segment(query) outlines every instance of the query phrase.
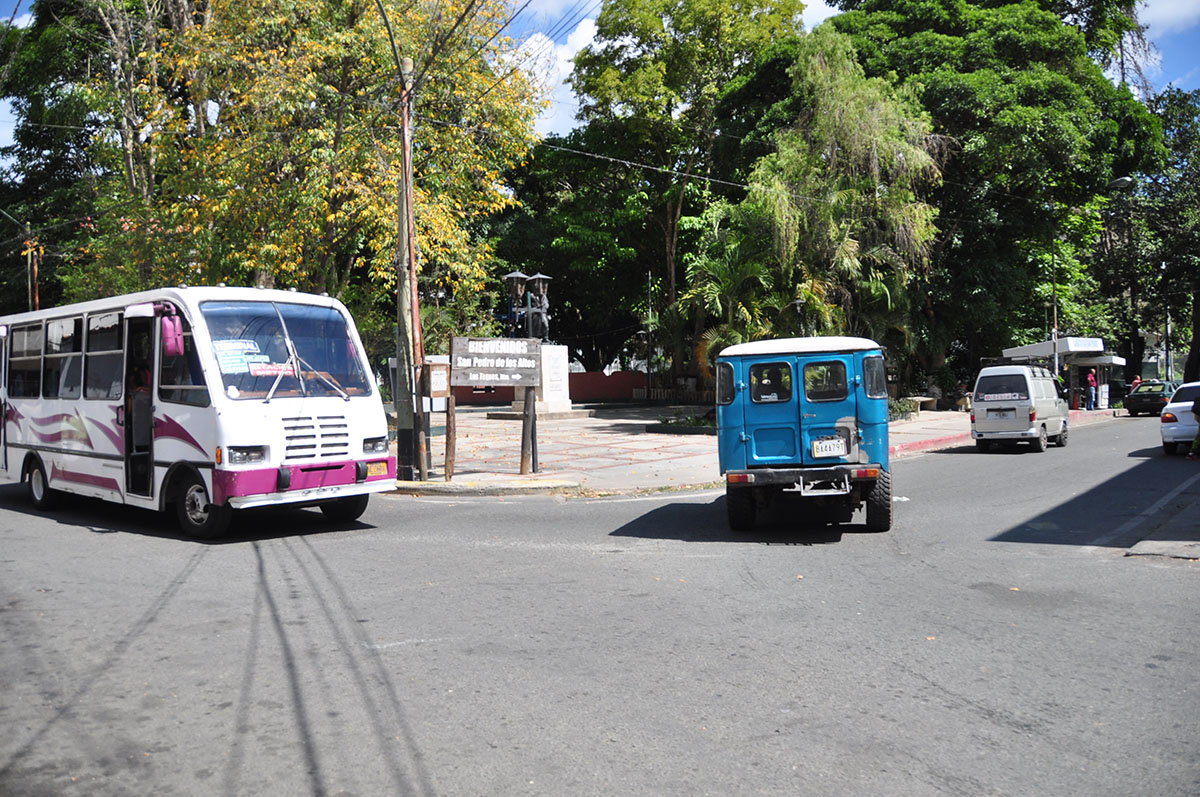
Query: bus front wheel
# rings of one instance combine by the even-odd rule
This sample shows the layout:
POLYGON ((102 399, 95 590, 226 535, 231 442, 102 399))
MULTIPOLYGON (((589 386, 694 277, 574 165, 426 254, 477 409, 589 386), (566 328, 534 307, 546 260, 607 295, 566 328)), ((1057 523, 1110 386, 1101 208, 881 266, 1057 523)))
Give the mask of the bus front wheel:
POLYGON ((202 481, 194 475, 189 475, 183 481, 179 489, 176 507, 179 524, 183 532, 190 537, 201 539, 213 539, 219 537, 227 530, 233 510, 227 506, 218 506, 211 503, 206 489, 202 481))
POLYGON ((357 520, 366 510, 370 495, 357 495, 325 502, 319 505, 321 510, 327 519, 340 523, 345 523, 357 520))

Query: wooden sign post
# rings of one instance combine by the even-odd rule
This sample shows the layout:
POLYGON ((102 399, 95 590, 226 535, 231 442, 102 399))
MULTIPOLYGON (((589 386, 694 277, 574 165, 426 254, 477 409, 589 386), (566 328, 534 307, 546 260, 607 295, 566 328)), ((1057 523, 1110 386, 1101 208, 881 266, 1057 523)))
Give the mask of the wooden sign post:
MULTIPOLYGON (((521 475, 538 472, 536 453, 536 390, 541 380, 541 341, 537 339, 503 338, 468 338, 454 337, 452 341, 451 351, 450 386, 487 386, 524 388, 524 407, 521 444, 521 475)), ((449 433, 452 426, 453 403, 449 403, 447 419, 447 479, 449 479, 453 464, 453 443, 449 433)))

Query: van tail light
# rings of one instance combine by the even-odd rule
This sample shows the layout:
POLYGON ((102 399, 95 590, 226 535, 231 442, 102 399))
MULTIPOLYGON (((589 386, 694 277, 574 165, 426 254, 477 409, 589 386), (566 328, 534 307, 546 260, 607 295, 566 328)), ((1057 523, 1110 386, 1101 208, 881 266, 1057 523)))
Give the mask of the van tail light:
POLYGON ((975 423, 975 415, 973 411, 970 414, 970 423, 973 424, 975 423))
POLYGON ((1172 413, 1167 412, 1163 412, 1160 417, 1161 423, 1174 423, 1178 421, 1177 417, 1172 413))
POLYGON ((1029 420, 1031 423, 1037 421, 1037 415, 1036 408, 1031 406, 1029 409, 1029 420))

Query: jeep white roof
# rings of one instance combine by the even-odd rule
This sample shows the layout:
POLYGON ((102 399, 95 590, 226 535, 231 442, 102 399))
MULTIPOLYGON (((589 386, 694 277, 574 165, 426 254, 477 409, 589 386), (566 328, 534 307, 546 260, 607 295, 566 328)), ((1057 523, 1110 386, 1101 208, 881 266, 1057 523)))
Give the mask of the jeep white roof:
POLYGON ((762 340, 730 346, 720 352, 719 357, 747 355, 806 354, 833 352, 844 352, 880 349, 880 345, 872 340, 859 337, 833 336, 823 337, 798 337, 762 340))

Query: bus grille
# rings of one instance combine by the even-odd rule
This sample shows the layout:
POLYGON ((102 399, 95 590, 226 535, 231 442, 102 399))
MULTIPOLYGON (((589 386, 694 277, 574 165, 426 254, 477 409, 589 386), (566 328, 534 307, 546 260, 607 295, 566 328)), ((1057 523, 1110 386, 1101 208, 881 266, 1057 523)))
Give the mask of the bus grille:
POLYGON ((285 461, 311 460, 337 457, 346 458, 350 454, 348 427, 345 416, 337 415, 313 416, 283 418, 285 437, 285 461))

